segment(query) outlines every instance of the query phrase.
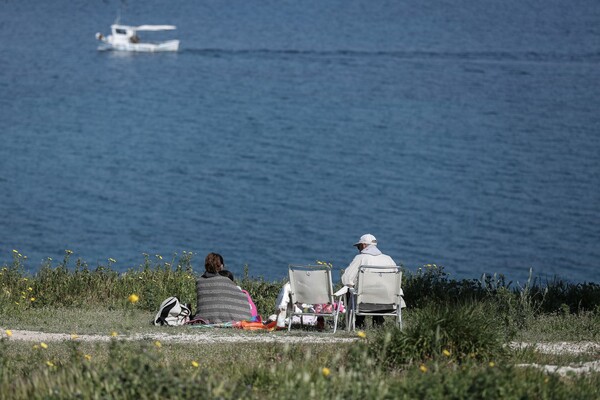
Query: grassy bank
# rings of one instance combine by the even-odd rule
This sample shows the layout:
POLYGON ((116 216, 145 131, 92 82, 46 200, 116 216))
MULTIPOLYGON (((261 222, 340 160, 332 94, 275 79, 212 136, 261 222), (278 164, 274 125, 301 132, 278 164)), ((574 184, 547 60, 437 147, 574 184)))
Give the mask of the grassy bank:
MULTIPOLYGON (((125 341, 114 338, 107 342, 83 342, 76 339, 42 344, 11 340, 10 329, 27 329, 78 334, 182 333, 203 334, 199 329, 185 328, 153 327, 148 324, 161 301, 168 296, 177 295, 185 302, 195 303, 193 256, 190 252, 168 260, 147 256, 138 268, 120 274, 110 264, 91 268, 81 260, 71 260, 68 251, 63 260, 53 263, 50 259, 34 274, 25 274, 22 256, 15 252, 12 264, 3 266, 0 272, 0 325, 3 329, 0 341, 0 392, 7 398, 234 398, 536 398, 594 398, 600 379, 599 373, 565 377, 545 374, 536 369, 517 367, 519 363, 551 363, 564 365, 576 362, 598 360, 599 354, 544 355, 530 349, 512 350, 505 345, 512 340, 525 340, 530 342, 600 340, 600 286, 592 283, 575 284, 557 280, 543 283, 533 279, 522 286, 515 286, 501 277, 453 281, 439 266, 425 266, 413 273, 406 272, 403 282, 408 308, 405 313, 405 329, 401 332, 389 322, 384 329, 368 330, 359 336, 342 332, 335 335, 356 337, 356 341, 349 344, 176 343, 152 340, 125 341), (133 304, 126 300, 132 292, 139 296, 139 302, 133 304)), ((282 282, 271 282, 251 277, 247 271, 237 282, 250 292, 262 316, 270 314, 282 282)), ((288 336, 287 332, 241 332, 225 331, 225 335, 243 335, 288 336)), ((315 337, 332 334, 297 330, 293 335, 315 337)))

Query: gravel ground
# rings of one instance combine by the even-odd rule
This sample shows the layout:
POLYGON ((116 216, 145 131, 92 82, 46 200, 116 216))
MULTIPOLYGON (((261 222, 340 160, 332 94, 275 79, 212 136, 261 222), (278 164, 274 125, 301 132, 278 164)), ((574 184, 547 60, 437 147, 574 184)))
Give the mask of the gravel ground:
POLYGON ((534 347, 539 353, 548 354, 577 354, 596 353, 600 353, 600 343, 596 342, 541 342, 537 343, 513 342, 509 344, 512 349, 523 349, 529 347, 534 347))
MULTIPOLYGON (((129 340, 158 340, 162 342, 192 343, 349 343, 358 339, 339 337, 329 333, 321 333, 307 334, 302 336, 264 332, 251 332, 228 329, 224 331, 219 329, 204 330, 203 328, 194 328, 195 332, 174 334, 170 333, 137 334, 129 335, 117 335, 116 339, 129 340)), ((75 335, 60 333, 48 333, 36 331, 20 330, 12 330, 11 340, 17 340, 35 342, 47 342, 71 340, 106 342, 114 338, 109 335, 75 335)))

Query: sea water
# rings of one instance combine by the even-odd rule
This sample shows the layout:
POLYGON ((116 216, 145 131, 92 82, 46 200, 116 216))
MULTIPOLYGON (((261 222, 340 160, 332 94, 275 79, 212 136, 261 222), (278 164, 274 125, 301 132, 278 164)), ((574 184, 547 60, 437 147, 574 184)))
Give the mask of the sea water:
POLYGON ((28 257, 25 266, 33 272, 48 256, 58 263, 68 249, 94 267, 112 258, 120 271, 142 264, 144 253, 170 260, 174 253, 194 252, 194 269, 202 272, 204 256, 211 251, 222 253, 229 268, 239 275, 246 264, 251 275, 282 280, 289 264, 332 263, 337 271, 346 266, 357 251, 351 246, 364 232, 376 235, 380 249, 413 272, 425 264, 442 265, 453 277, 478 278, 483 273, 504 273, 509 280, 525 281, 531 267, 535 276, 552 278, 555 274, 573 281, 599 281, 600 237, 600 4, 596 0, 418 1, 229 1, 225 2, 141 1, 42 2, 27 0, 0 4, 0 262, 11 263, 13 249, 28 257), (106 35, 117 17, 124 24, 174 24, 178 31, 146 35, 148 39, 181 39, 179 53, 139 54, 97 51, 96 31, 106 35))

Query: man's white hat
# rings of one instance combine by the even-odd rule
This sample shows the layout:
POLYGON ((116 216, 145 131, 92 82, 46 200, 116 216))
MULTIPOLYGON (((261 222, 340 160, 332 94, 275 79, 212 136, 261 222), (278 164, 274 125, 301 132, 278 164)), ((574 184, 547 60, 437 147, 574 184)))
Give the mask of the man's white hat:
POLYGON ((353 245, 356 246, 359 244, 373 245, 377 245, 377 240, 374 235, 369 234, 365 234, 361 236, 358 242, 353 245))

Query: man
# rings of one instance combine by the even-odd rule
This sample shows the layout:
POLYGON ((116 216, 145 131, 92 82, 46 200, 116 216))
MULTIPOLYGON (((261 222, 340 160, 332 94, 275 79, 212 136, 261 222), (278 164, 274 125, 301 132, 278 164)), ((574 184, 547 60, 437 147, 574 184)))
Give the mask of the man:
MULTIPOLYGON (((382 253, 377 246, 377 240, 372 234, 366 234, 361 236, 358 242, 353 245, 358 248, 359 254, 354 257, 350 264, 345 270, 341 278, 342 282, 345 286, 352 287, 356 286, 360 266, 378 266, 383 267, 392 266, 396 266, 395 261, 389 256, 382 253)), ((382 325, 384 321, 383 316, 373 316, 373 325, 382 325)), ((364 327, 364 316, 356 316, 356 325, 359 327, 364 327)))

